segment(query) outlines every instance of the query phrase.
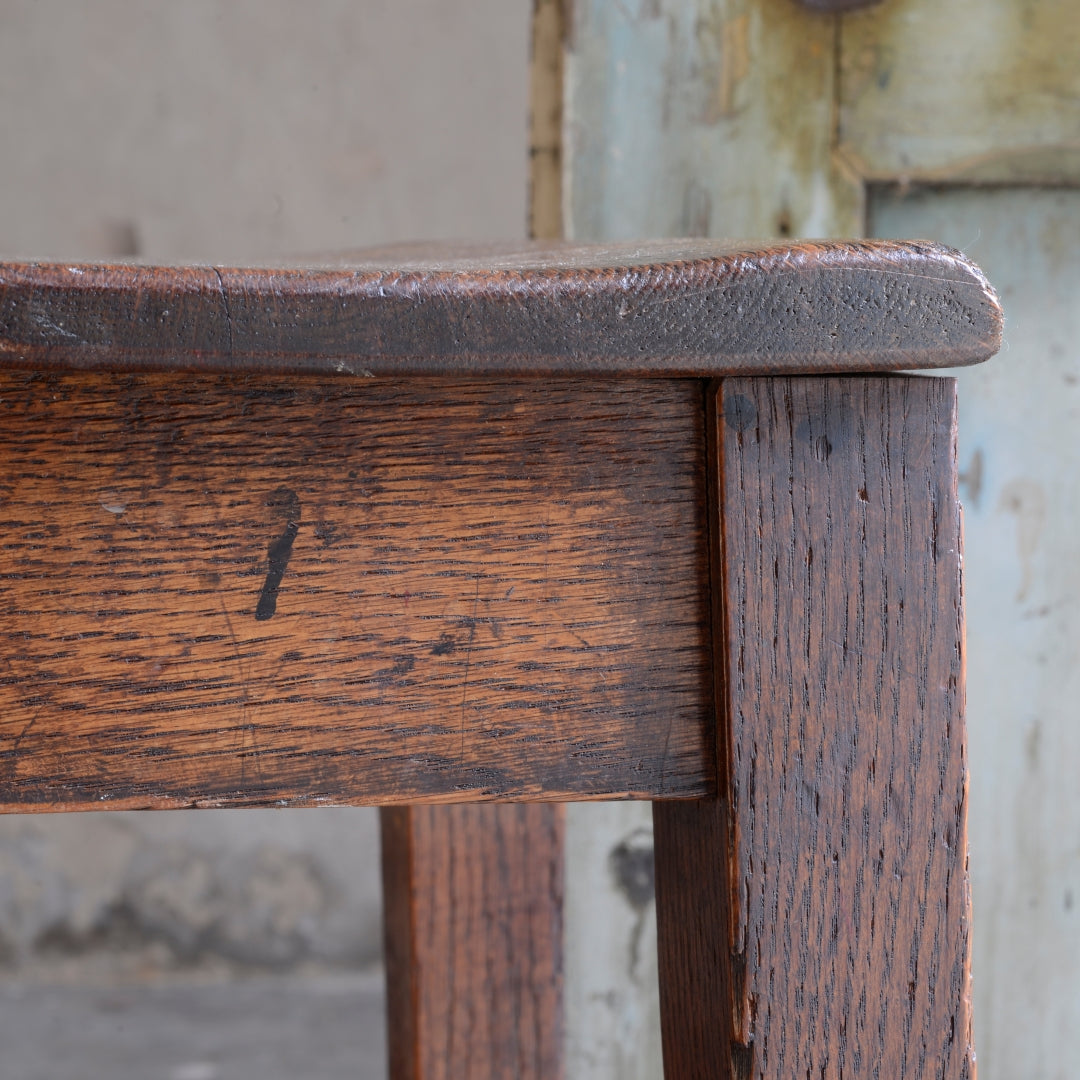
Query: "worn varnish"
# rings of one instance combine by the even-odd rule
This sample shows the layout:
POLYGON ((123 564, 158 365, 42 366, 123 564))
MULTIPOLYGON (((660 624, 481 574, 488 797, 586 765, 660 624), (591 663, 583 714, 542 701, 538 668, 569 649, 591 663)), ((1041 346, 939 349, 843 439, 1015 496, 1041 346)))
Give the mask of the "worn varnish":
POLYGON ((10 810, 274 803, 366 803, 503 798, 690 797, 713 791, 702 385, 694 381, 348 382, 174 374, 114 375, 7 371, 0 380, 0 807, 10 810))
POLYGON ((388 375, 617 373, 624 375, 699 375, 878 370, 970 364, 994 354, 1001 338, 997 299, 979 270, 958 252, 927 242, 827 242, 758 247, 705 241, 582 248, 550 246, 523 250, 474 249, 470 254, 417 248, 362 255, 339 267, 264 270, 0 264, 0 363, 9 366, 106 369, 310 372, 356 377, 388 375))
POLYGON ((860 379, 724 380, 717 400, 718 502, 722 508, 714 580, 722 581, 720 798, 655 809, 662 1004, 667 1072, 674 1077, 770 1078, 863 1076, 966 1078, 974 1075, 971 1033, 959 509, 956 493, 954 382, 942 379, 869 377, 860 379))
POLYGON ((381 811, 388 998, 390 1080, 457 1080, 461 1078, 515 1077, 519 1080, 559 1080, 563 1076, 562 983, 563 807, 550 805, 464 805, 386 808, 381 811))

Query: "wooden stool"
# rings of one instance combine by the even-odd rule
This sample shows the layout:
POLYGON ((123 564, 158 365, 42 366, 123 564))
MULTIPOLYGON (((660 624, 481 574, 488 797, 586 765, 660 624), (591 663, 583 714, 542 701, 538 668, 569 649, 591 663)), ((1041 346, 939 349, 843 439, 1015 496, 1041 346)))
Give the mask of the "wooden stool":
POLYGON ((632 798, 653 800, 664 1052, 668 1078, 972 1077, 962 617, 954 380, 891 373, 982 361, 999 347, 1000 307, 980 272, 957 253, 931 244, 831 243, 755 249, 696 243, 632 247, 377 253, 338 268, 242 269, 0 265, 0 805, 8 811, 348 804, 382 805, 391 1071, 395 1079, 561 1076, 561 800, 632 798))

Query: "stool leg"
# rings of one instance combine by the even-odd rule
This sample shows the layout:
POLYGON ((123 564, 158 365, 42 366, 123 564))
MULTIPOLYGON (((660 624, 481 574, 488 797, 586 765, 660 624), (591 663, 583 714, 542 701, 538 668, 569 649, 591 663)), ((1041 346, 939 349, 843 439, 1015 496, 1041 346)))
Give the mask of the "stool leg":
POLYGON ((485 1080, 509 1076, 523 1080, 558 1080, 562 1075, 562 957, 563 807, 550 804, 475 804, 385 808, 381 810, 390 1072, 391 1080, 485 1080))
POLYGON ((959 504, 956 495, 954 382, 947 378, 726 379, 718 389, 713 426, 715 551, 719 797, 709 802, 655 805, 661 1001, 666 1073, 669 1080, 745 1078, 972 1077, 967 854, 959 504))

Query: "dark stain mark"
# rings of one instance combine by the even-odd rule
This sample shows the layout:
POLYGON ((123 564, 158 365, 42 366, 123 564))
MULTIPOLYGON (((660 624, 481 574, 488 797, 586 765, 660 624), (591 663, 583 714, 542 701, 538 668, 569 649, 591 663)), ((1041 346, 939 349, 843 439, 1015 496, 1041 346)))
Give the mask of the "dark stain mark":
POLYGON ((726 424, 732 428, 736 433, 741 434, 756 424, 757 418, 756 406, 749 397, 739 394, 731 394, 724 399, 724 416, 726 424))
POLYGON ((754 1063, 754 1047, 750 1045, 743 1045, 732 1041, 731 1048, 731 1075, 734 1080, 748 1080, 752 1076, 754 1063))
POLYGON ((644 930, 646 912, 655 895, 655 872, 653 836, 647 829, 637 829, 622 840, 609 852, 608 863, 616 886, 634 910, 636 917, 629 941, 629 964, 631 975, 636 973, 640 960, 642 935, 644 930))
POLYGON ((472 617, 462 621, 469 631, 466 654, 462 692, 460 728, 461 736, 461 752, 459 764, 463 763, 465 758, 465 739, 467 691, 471 657, 471 653, 475 635, 477 606, 478 606, 479 584, 479 574, 476 579, 476 586, 472 617))
POLYGON ((384 687, 393 686, 403 677, 408 675, 414 668, 416 662, 414 657, 407 654, 402 654, 395 657, 392 665, 377 671, 369 679, 360 680, 365 682, 369 681, 375 685, 384 687))
POLYGON ((854 429, 850 415, 842 404, 800 421, 796 426, 794 434, 797 441, 809 447, 814 458, 821 463, 827 463, 833 454, 843 452, 853 440, 854 429))
POLYGON ((390 670, 391 676, 399 676, 407 674, 412 671, 415 666, 415 658, 406 654, 397 656, 393 665, 390 670))
POLYGON ((315 538, 321 541, 323 548, 328 547, 332 545, 338 537, 338 530, 336 526, 328 522, 320 521, 316 526, 314 532, 315 538))
POLYGON ((431 655, 450 655, 456 650, 456 642, 452 635, 443 632, 437 642, 431 647, 431 655))
POLYGON ((217 590, 221 584, 221 579, 220 574, 215 570, 211 569, 202 571, 198 574, 199 583, 201 588, 211 591, 217 590))
POLYGON ((255 618, 259 621, 269 620, 275 614, 278 592, 291 555, 293 543, 297 535, 301 518, 301 508, 299 499, 295 492, 282 485, 267 499, 267 505, 276 510, 286 524, 280 536, 271 542, 268 548, 268 568, 266 578, 256 607, 255 618))
POLYGON ((612 849, 609 855, 609 864, 617 887, 636 911, 641 911, 653 901, 655 885, 654 850, 651 834, 642 829, 633 832, 612 849))
POLYGON ((302 659, 302 653, 298 650, 289 650, 282 654, 281 659, 282 662, 294 662, 302 659))
POLYGON ((977 448, 972 455, 968 468, 958 474, 958 483, 964 487, 974 509, 978 509, 983 485, 983 454, 981 448, 977 448))

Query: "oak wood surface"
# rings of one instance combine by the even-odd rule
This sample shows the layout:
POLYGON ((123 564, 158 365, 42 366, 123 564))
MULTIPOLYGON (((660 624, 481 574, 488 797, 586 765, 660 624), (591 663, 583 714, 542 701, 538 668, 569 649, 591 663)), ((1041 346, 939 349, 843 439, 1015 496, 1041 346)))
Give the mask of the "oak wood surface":
POLYGON ((388 998, 390 1080, 450 1080, 512 1077, 516 1080, 559 1080, 563 1076, 562 985, 563 807, 550 805, 459 805, 385 808, 381 811, 388 998))
POLYGON ((980 271, 957 251, 927 242, 825 242, 765 247, 705 241, 685 241, 643 245, 466 249, 404 248, 348 257, 338 266, 250 269, 0 263, 0 364, 44 369, 271 371, 365 377, 395 375, 616 373, 626 375, 704 375, 899 369, 967 364, 992 356, 1000 342, 1001 314, 996 297, 980 271))
POLYGON ((704 538, 704 413, 701 383, 683 381, 441 383, 333 382, 217 376, 7 373, 0 376, 0 808, 9 810, 286 803, 374 803, 485 798, 690 797, 713 790, 706 544, 704 538))
POLYGON ((954 382, 943 378, 723 380, 717 401, 719 491, 722 519, 714 578, 724 581, 719 798, 655 808, 662 1014, 668 1074, 682 1078, 974 1077, 971 1037, 959 508, 956 493, 954 382))

